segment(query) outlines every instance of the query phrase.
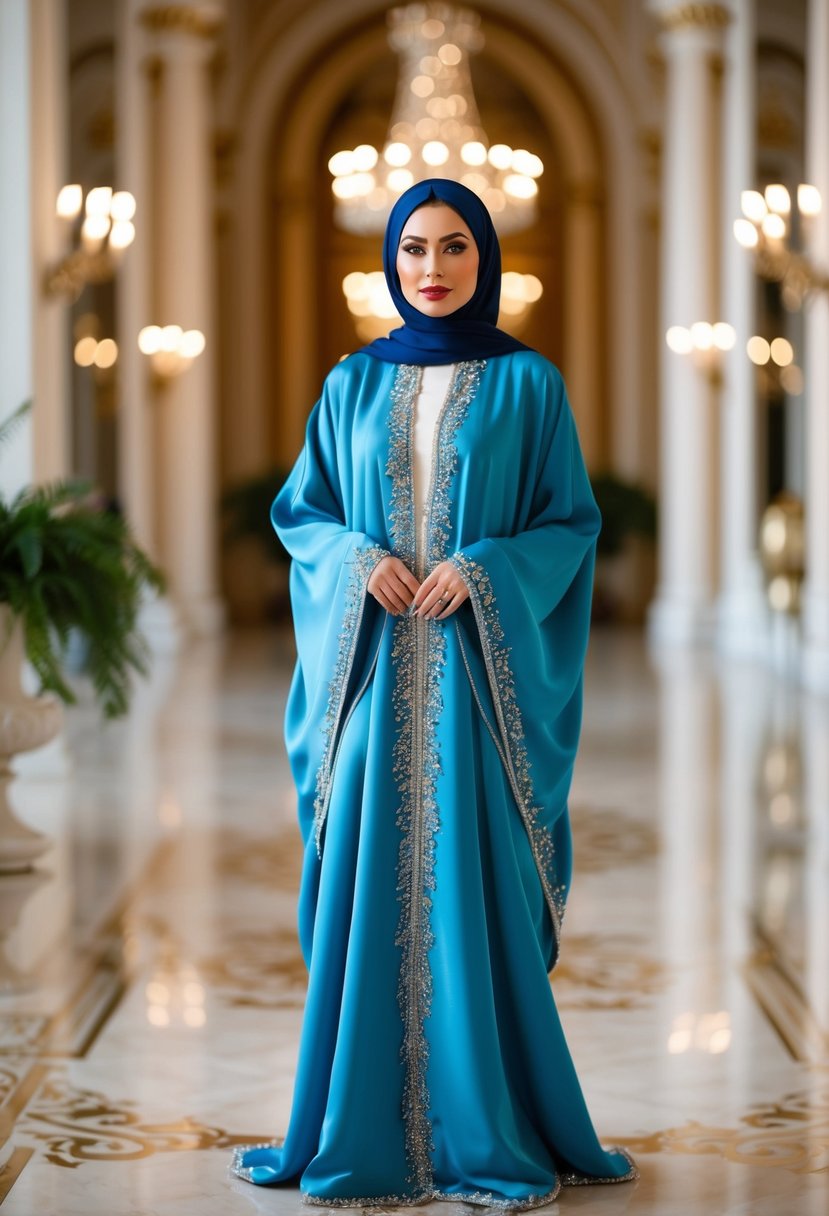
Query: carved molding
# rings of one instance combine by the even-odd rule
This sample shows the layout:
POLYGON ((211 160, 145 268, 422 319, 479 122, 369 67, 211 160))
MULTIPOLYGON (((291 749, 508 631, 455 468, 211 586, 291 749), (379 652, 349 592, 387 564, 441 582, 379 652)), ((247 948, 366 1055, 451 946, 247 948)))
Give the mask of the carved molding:
POLYGON ((723 29, 732 21, 732 14, 726 6, 716 3, 682 3, 659 13, 657 17, 665 30, 674 31, 683 28, 694 27, 710 29, 723 29))
POLYGON ((217 8, 207 9, 191 4, 160 4, 143 9, 140 14, 140 22, 146 28, 155 33, 166 33, 170 32, 190 34, 197 37, 212 38, 218 33, 224 22, 223 14, 217 8))

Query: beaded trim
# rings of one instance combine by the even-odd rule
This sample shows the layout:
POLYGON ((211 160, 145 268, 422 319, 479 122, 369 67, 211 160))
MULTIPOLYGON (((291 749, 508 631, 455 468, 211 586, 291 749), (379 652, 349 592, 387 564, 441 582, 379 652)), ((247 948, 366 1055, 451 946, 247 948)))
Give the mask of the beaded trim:
MULTIPOLYGON (((468 1192, 448 1193, 435 1190, 408 1196, 389 1195, 380 1197, 348 1198, 325 1198, 303 1193, 302 1200, 305 1205, 343 1208, 362 1207, 415 1206, 433 1201, 453 1201, 511 1211, 524 1211, 547 1205, 557 1198, 561 1188, 579 1185, 607 1185, 637 1180, 641 1175, 631 1154, 620 1146, 608 1146, 605 1151, 618 1153, 630 1163, 630 1170, 624 1175, 598 1178, 574 1173, 560 1174, 555 1188, 545 1194, 521 1200, 496 1199, 491 1192, 468 1192)), ((243 1156, 251 1149, 280 1147, 275 1141, 234 1147, 229 1172, 245 1181, 252 1182, 251 1167, 242 1166, 243 1156)))
POLYGON ((524 1211, 539 1208, 554 1202, 564 1187, 596 1185, 612 1185, 639 1180, 640 1174, 632 1155, 625 1149, 616 1145, 607 1147, 604 1151, 618 1153, 629 1163, 630 1168, 624 1175, 596 1177, 574 1173, 559 1174, 555 1187, 547 1193, 522 1199, 511 1200, 495 1198, 491 1192, 463 1192, 451 1193, 434 1190, 413 1196, 400 1196, 390 1195, 381 1197, 348 1199, 340 1198, 329 1199, 303 1194, 303 1203, 310 1205, 342 1208, 355 1207, 376 1207, 415 1206, 434 1201, 458 1202, 505 1211, 524 1211))
POLYGON ((461 1203, 506 1211, 526 1211, 550 1204, 558 1197, 562 1184, 557 1182, 554 1189, 542 1195, 529 1197, 522 1200, 508 1200, 495 1198, 490 1192, 459 1192, 455 1193, 432 1190, 413 1196, 401 1196, 391 1195, 377 1198, 329 1199, 303 1194, 302 1202, 309 1205, 342 1208, 361 1207, 366 1208, 377 1207, 418 1206, 437 1201, 461 1203))
POLYGON ((528 834, 533 854, 553 923, 557 952, 560 944, 561 924, 564 913, 566 887, 562 884, 554 886, 550 881, 555 859, 555 851, 552 834, 540 820, 542 808, 536 805, 521 713, 517 700, 515 682, 509 659, 510 647, 504 644, 504 632, 494 590, 486 570, 459 551, 449 559, 458 570, 468 590, 477 625, 497 718, 507 760, 507 774, 528 834))
POLYGON ((353 665, 364 610, 367 584, 373 569, 388 552, 377 545, 354 549, 351 561, 352 569, 345 595, 345 608, 340 632, 338 652, 333 674, 329 684, 328 701, 322 727, 325 741, 322 756, 317 773, 314 806, 314 828, 317 853, 321 857, 321 840, 332 788, 333 763, 344 706, 346 692, 353 665))
POLYGON ((595 1185, 607 1185, 638 1180, 641 1175, 633 1157, 625 1148, 617 1145, 604 1147, 605 1152, 618 1154, 628 1162, 630 1168, 626 1174, 619 1176, 595 1177, 578 1173, 559 1174, 560 1185, 564 1187, 595 1185))
POLYGON ((242 1164, 242 1159, 247 1152, 255 1149, 274 1148, 282 1147, 275 1141, 264 1142, 240 1145, 233 1148, 231 1162, 228 1168, 232 1174, 249 1183, 254 1183, 251 1174, 251 1167, 247 1167, 242 1164))
MULTIPOLYGON (((430 919, 431 893, 435 887, 435 836, 440 826, 435 789, 441 769, 437 730, 443 706, 440 688, 446 649, 445 631, 439 622, 405 615, 396 619, 391 656, 397 672, 392 707, 398 731, 392 758, 393 773, 401 799, 395 823, 401 832, 397 888, 400 912, 395 941, 402 951, 398 995, 403 1031, 401 1057, 404 1067, 403 1113, 406 1155, 416 1202, 427 1202, 434 1193, 431 1158, 433 1147, 427 1074, 429 1052, 424 1023, 431 1009, 432 977, 428 954, 435 941, 430 919)), ((404 365, 398 367, 392 392, 393 407, 390 418, 390 449, 386 472, 392 478, 391 529, 395 553, 422 579, 427 569, 443 561, 450 532, 451 484, 458 466, 454 437, 478 388, 483 360, 458 364, 436 423, 425 531, 428 554, 421 553, 417 546, 412 459, 415 404, 422 381, 422 368, 404 365)))
POLYGON ((391 392, 392 409, 389 418, 389 454, 385 471, 392 481, 390 504, 390 535, 393 541, 395 555, 413 568, 416 548, 412 459, 414 404, 420 389, 422 378, 422 367, 409 365, 398 365, 391 392))

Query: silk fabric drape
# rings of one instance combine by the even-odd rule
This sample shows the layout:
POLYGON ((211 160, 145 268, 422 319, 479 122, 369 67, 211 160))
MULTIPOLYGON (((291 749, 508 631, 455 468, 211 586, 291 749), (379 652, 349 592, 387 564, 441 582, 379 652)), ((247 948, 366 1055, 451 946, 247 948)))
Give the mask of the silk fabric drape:
POLYGON ((567 799, 579 735, 595 544, 599 521, 561 376, 534 351, 460 363, 437 425, 425 552, 417 548, 412 488, 412 422, 421 369, 356 354, 333 370, 309 421, 305 448, 273 507, 273 523, 292 558, 291 591, 298 656, 286 714, 285 737, 297 790, 305 853, 298 926, 310 977, 291 1120, 285 1143, 237 1150, 234 1172, 259 1184, 297 1181, 310 1200, 327 1205, 410 1204, 443 1197, 517 1209, 551 1202, 562 1184, 632 1179, 636 1169, 624 1152, 603 1149, 596 1138, 560 1025, 546 972, 555 963, 572 867, 567 799), (365 589, 372 570, 384 553, 395 553, 421 578, 441 560, 453 561, 470 590, 470 599, 445 622, 387 615, 365 589))

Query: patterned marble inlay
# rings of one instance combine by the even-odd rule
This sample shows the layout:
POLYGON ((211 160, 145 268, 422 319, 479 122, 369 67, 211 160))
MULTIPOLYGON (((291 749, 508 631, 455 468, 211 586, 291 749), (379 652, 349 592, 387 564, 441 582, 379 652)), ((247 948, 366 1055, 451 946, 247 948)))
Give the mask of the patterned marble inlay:
POLYGON ((101 1161, 131 1161, 163 1152, 197 1151, 212 1148, 227 1149, 255 1138, 249 1135, 235 1135, 185 1116, 156 1123, 143 1119, 137 1103, 128 1099, 113 1099, 97 1091, 74 1087, 63 1077, 48 1080, 27 1111, 19 1127, 25 1139, 34 1139, 42 1145, 46 1159, 53 1164, 73 1169, 86 1162, 101 1161))
POLYGON ((778 1102, 759 1104, 741 1119, 738 1127, 718 1127, 694 1121, 638 1138, 625 1139, 620 1142, 635 1154, 668 1153, 717 1156, 742 1165, 784 1169, 797 1173, 814 1173, 829 1170, 829 1085, 817 1091, 804 1091, 791 1094, 778 1102))
POLYGON ((288 926, 269 929, 246 929, 231 933, 221 951, 199 958, 197 965, 200 975, 210 984, 217 988, 222 999, 231 1006, 263 1009, 300 1008, 304 1006, 308 975, 298 944, 296 931, 288 926))
POLYGON ((217 851, 216 861, 218 874, 223 878, 233 879, 245 884, 260 884, 271 890, 293 892, 298 891, 303 851, 299 829, 292 826, 276 834, 256 836, 227 828, 216 833, 217 851))
MULTIPOLYGON (((115 1099, 95 1090, 73 1087, 66 1078, 56 1077, 44 1084, 18 1125, 23 1139, 40 1143, 47 1161, 73 1170, 84 1163, 100 1161, 127 1162, 161 1153, 225 1149, 255 1141, 264 1142, 266 1137, 240 1134, 205 1124, 190 1116, 178 1116, 156 1122, 144 1118, 137 1103, 128 1099, 115 1099)), ((793 1093, 778 1102, 759 1104, 741 1118, 737 1127, 717 1126, 695 1121, 642 1136, 617 1140, 619 1144, 635 1154, 668 1154, 714 1156, 739 1165, 781 1169, 799 1174, 829 1171, 829 1088, 793 1093)))
POLYGON ((598 873, 618 867, 652 861, 658 856, 660 846, 658 834, 651 824, 616 809, 589 805, 571 804, 570 809, 576 871, 598 873))
POLYGON ((17 1085, 18 1077, 16 1071, 6 1067, 0 1067, 0 1106, 4 1105, 17 1085))
POLYGON ((630 935, 611 933, 579 934, 564 932, 562 954, 553 976, 552 987, 560 1008, 632 1010, 652 1004, 651 999, 667 987, 671 977, 669 969, 642 949, 645 943, 630 935))
POLYGON ((44 1015, 22 1012, 0 1014, 0 1055, 15 1055, 28 1052, 35 1047, 42 1037, 49 1020, 44 1015))

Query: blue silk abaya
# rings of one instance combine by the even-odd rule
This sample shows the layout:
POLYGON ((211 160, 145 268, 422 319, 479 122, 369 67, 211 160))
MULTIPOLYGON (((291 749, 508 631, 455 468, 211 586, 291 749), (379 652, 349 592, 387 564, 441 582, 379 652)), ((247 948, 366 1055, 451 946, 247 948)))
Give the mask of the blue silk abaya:
POLYGON ((599 522, 562 379, 553 365, 532 350, 459 361, 435 431, 425 551, 419 552, 413 502, 412 425, 422 368, 357 352, 333 369, 309 421, 305 448, 273 507, 273 522, 292 559, 291 588, 298 656, 286 714, 286 741, 296 785, 305 850, 298 929, 310 975, 292 1114, 284 1143, 237 1149, 233 1170, 254 1184, 298 1183, 309 1201, 327 1206, 416 1204, 439 1198, 520 1210, 552 1201, 562 1185, 631 1180, 636 1168, 623 1151, 602 1149, 594 1132, 561 1028, 547 973, 555 962, 572 867, 567 801, 579 732, 595 546, 599 522), (374 566, 385 553, 396 554, 422 579, 439 561, 452 560, 470 592, 469 599, 445 621, 387 614, 365 588, 374 566))

